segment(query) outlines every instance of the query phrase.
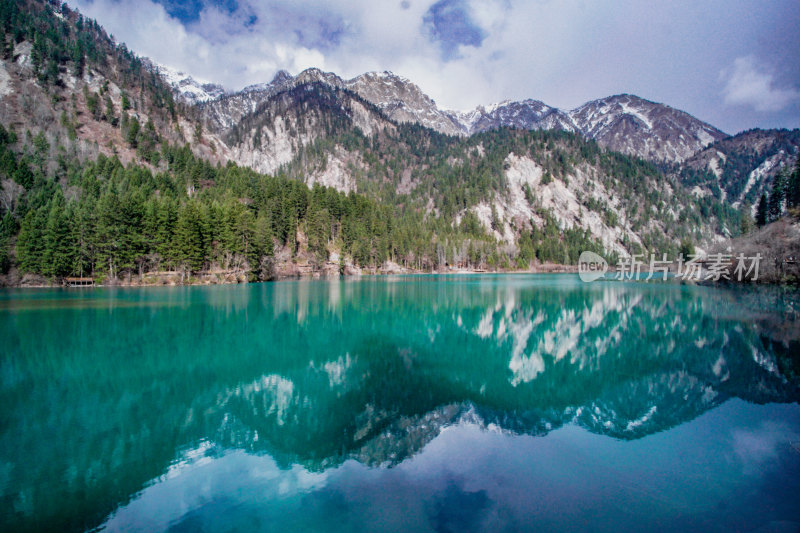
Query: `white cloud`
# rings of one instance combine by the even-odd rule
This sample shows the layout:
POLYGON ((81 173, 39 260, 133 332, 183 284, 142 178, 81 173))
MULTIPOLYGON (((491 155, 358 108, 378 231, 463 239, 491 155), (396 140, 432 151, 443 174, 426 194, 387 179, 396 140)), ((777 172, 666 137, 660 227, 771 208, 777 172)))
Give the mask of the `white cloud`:
MULTIPOLYGON (((781 111, 781 125, 797 121, 797 109, 786 113, 785 106, 799 97, 796 90, 775 84, 778 79, 758 68, 751 56, 763 36, 777 33, 758 18, 743 18, 753 0, 745 0, 730 9, 721 9, 724 0, 714 0, 700 6, 692 0, 652 4, 631 0, 619 0, 613 4, 568 0, 462 0, 472 22, 480 28, 481 45, 461 45, 444 60, 440 43, 431 42, 431 31, 426 31, 425 16, 436 0, 352 0, 336 2, 315 0, 237 0, 233 13, 208 0, 196 20, 183 25, 154 0, 69 0, 71 4, 100 23, 135 52, 202 80, 221 83, 228 91, 270 80, 280 68, 295 74, 312 65, 348 78, 373 70, 390 70, 414 81, 443 108, 465 109, 506 99, 536 98, 566 110, 592 99, 625 92, 674 105, 707 120, 718 118, 722 129, 755 126, 751 120, 730 117, 765 116, 752 110, 781 111), (727 63, 733 65, 722 82, 727 83, 724 101, 716 97, 720 80, 707 77, 709 71, 727 63), (728 104, 746 104, 732 114, 728 104)), ((788 0, 776 0, 776 5, 758 7, 758 13, 782 14, 788 0)), ((800 84, 795 73, 792 84, 800 84)))
POLYGON ((780 88, 775 85, 774 75, 761 69, 753 55, 735 58, 732 70, 728 72, 723 72, 723 76, 727 81, 724 91, 724 99, 726 104, 733 105, 745 105, 753 107, 757 111, 765 112, 774 111, 779 111, 800 98, 800 91, 793 88, 780 88))
POLYGON ((797 433, 786 424, 769 421, 761 423, 757 429, 741 428, 732 431, 733 450, 738 457, 746 472, 764 472, 764 463, 775 462, 779 457, 780 450, 798 438, 797 433))
MULTIPOLYGON (((320 5, 312 0, 239 1, 239 9, 233 13, 211 6, 204 8, 197 21, 186 25, 171 17, 162 6, 150 0, 73 0, 74 4, 85 14, 96 19, 111 33, 137 53, 205 81, 219 82, 231 91, 253 83, 269 81, 277 70, 284 69, 294 74, 313 65, 349 78, 370 70, 391 70, 414 81, 443 107, 462 109, 507 98, 547 98, 559 91, 541 94, 541 89, 558 84, 563 55, 580 52, 575 43, 560 49, 553 45, 564 35, 574 37, 585 33, 580 19, 570 19, 557 3, 528 4, 524 2, 513 4, 508 0, 493 0, 488 4, 470 0, 467 5, 474 20, 487 35, 481 47, 461 46, 454 61, 443 61, 438 43, 431 42, 424 29, 425 14, 437 0, 418 0, 376 3, 371 0, 355 0, 345 3, 320 5), (255 18, 254 24, 245 24, 250 15, 255 18)), ((593 18, 593 13, 583 13, 584 22, 593 18)), ((570 104, 583 103, 574 97, 570 104)))
POLYGON ((74 0, 69 3, 89 17, 97 19, 118 41, 126 43, 130 49, 157 62, 191 74, 197 79, 217 82, 232 90, 254 83, 269 81, 278 70, 285 69, 294 75, 311 66, 334 71, 343 76, 354 76, 368 70, 392 69, 409 57, 433 57, 435 48, 419 31, 423 16, 434 0, 413 1, 406 9, 399 2, 374 5, 370 0, 359 0, 336 6, 323 6, 311 0, 271 0, 267 2, 240 2, 236 12, 230 13, 213 6, 204 7, 196 22, 185 25, 168 14, 164 7, 150 0, 74 0))

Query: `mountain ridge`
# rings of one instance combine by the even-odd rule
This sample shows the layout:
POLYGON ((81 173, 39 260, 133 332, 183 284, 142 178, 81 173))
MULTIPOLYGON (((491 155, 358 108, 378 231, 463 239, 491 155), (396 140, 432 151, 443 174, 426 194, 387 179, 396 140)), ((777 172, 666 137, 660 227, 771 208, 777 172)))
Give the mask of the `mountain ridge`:
POLYGON ((791 168, 800 151, 800 130, 776 129, 764 130, 756 128, 719 140, 694 154, 686 160, 682 171, 684 183, 695 188, 697 194, 711 194, 729 202, 734 207, 749 205, 754 215, 760 194, 768 192, 773 177, 782 170, 791 168))
POLYGON ((453 118, 409 80, 389 72, 367 73, 348 80, 319 69, 307 69, 295 77, 279 71, 271 81, 234 94, 170 71, 171 84, 160 67, 115 43, 96 22, 51 1, 24 0, 8 5, 13 20, 3 20, 7 47, 0 63, 10 88, 0 96, 4 164, 0 192, 0 263, 15 257, 20 271, 54 278, 90 272, 102 279, 128 280, 167 269, 180 273, 181 282, 193 273, 236 272, 236 278, 269 279, 276 265, 289 265, 293 272, 349 272, 401 269, 428 271, 446 268, 525 269, 547 263, 574 263, 582 250, 608 254, 611 260, 631 253, 664 252, 674 255, 693 244, 702 249, 739 231, 741 214, 716 195, 692 194, 686 176, 606 145, 631 131, 695 127, 694 137, 671 146, 702 145, 715 132, 683 112, 626 94, 591 102, 574 115, 595 138, 580 134, 573 116, 538 101, 502 102, 453 118), (175 98, 175 83, 193 98, 175 98))
MULTIPOLYGON (((254 111, 257 103, 289 87, 308 82, 321 82, 337 87, 350 89, 377 106, 390 118, 398 122, 414 122, 448 135, 468 136, 500 127, 514 127, 522 129, 556 129, 578 133, 611 149, 657 162, 679 163, 716 141, 729 137, 726 133, 684 111, 631 94, 623 93, 589 101, 571 110, 563 110, 531 98, 520 101, 507 100, 462 111, 442 109, 411 80, 388 71, 370 71, 346 80, 331 72, 325 72, 317 68, 308 68, 294 77, 284 70, 277 73, 271 82, 247 86, 240 91, 230 92, 203 100, 211 125, 224 129, 248 112, 254 111)), ((176 92, 195 102, 197 93, 205 90, 202 85, 182 80, 172 85, 176 92)))

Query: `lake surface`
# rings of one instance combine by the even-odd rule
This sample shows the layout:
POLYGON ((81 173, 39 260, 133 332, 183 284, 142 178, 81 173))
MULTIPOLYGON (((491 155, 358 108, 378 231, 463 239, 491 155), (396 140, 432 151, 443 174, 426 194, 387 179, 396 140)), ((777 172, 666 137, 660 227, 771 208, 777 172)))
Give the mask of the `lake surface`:
POLYGON ((796 292, 773 288, 712 288, 662 283, 580 282, 576 275, 513 275, 505 276, 411 276, 334 281, 295 281, 238 286, 129 289, 0 290, 0 531, 74 531, 394 531, 731 530, 796 531, 800 525, 800 354, 800 298, 796 292))

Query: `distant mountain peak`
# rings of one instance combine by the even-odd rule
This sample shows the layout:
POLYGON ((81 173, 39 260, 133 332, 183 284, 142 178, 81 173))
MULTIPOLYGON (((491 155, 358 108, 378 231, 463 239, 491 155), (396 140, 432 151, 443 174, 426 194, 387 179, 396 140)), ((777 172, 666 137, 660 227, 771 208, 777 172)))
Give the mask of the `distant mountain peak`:
POLYGON ((282 69, 275 73, 275 75, 270 83, 271 85, 275 85, 285 83, 291 80, 292 78, 291 74, 287 71, 282 69))
POLYGON ((463 112, 451 112, 459 121, 468 135, 501 127, 512 127, 520 129, 559 129, 567 131, 577 131, 577 128, 567 114, 538 100, 527 99, 523 101, 514 101, 506 100, 485 106, 478 106, 474 110, 463 112))
POLYGON ((374 71, 362 74, 346 81, 345 86, 380 108, 390 118, 398 122, 415 122, 440 132, 452 135, 464 135, 463 128, 449 113, 438 108, 435 101, 426 94, 414 83, 407 78, 396 74, 390 71, 374 71))
MULTIPOLYGON (((378 107, 391 119, 397 122, 414 122, 445 134, 464 136, 502 127, 525 129, 555 129, 577 133, 608 148, 655 161, 681 162, 714 142, 728 136, 724 132, 680 110, 628 93, 620 93, 588 102, 570 111, 564 111, 532 98, 520 101, 504 100, 465 111, 452 111, 439 108, 434 100, 409 79, 387 70, 366 72, 347 80, 313 66, 293 76, 285 70, 277 71, 271 82, 251 85, 241 91, 240 103, 226 99, 227 110, 213 110, 211 119, 222 127, 229 127, 246 114, 253 111, 259 102, 281 91, 303 83, 324 83, 334 87, 349 89, 378 107)), ((199 103, 213 98, 204 94, 193 98, 199 103)), ((188 83, 184 90, 199 92, 192 83, 188 83)))
POLYGON ((585 137, 593 139, 610 149, 639 156, 647 159, 661 161, 681 162, 717 140, 727 137, 725 133, 683 111, 630 94, 624 93, 590 101, 572 110, 568 114, 585 137))
POLYGON ((225 94, 225 89, 220 85, 213 83, 199 81, 190 75, 177 69, 164 65, 155 65, 160 73, 178 95, 190 102, 197 103, 205 102, 216 99, 225 94))

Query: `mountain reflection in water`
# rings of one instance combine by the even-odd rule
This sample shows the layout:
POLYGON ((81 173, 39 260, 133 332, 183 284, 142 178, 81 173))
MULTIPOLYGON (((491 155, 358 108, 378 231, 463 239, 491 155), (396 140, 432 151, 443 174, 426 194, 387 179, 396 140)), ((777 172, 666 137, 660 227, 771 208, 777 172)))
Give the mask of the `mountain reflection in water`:
MULTIPOLYGON (((501 524, 513 531, 532 524, 555 529, 595 516, 615 517, 607 502, 629 503, 610 524, 653 518, 654 501, 672 525, 720 527, 714 513, 735 517, 741 510, 691 509, 704 495, 719 504, 737 497, 751 472, 763 474, 766 462, 778 461, 785 472, 798 474, 800 419, 797 409, 798 293, 771 288, 716 288, 658 284, 602 282, 583 284, 574 276, 513 276, 408 276, 351 281, 287 282, 242 286, 80 291, 7 291, 0 294, 0 488, 2 529, 90 529, 102 524, 113 529, 271 529, 258 516, 315 529, 326 516, 347 516, 340 529, 471 530, 501 524), (681 483, 667 484, 658 468, 677 468, 681 483), (696 478, 719 474, 717 488, 696 478), (697 462, 682 465, 676 453, 697 462), (552 481, 547 491, 535 479, 552 481), (533 503, 520 491, 542 498, 533 503), (710 453, 725 448, 728 458, 710 453), (384 504, 384 522, 375 517, 384 504)), ((757 526, 778 518, 800 520, 796 513, 780 514, 781 499, 757 526)), ((785 497, 798 497, 798 485, 778 476, 785 497)), ((591 529, 605 529, 598 517, 591 529)))

